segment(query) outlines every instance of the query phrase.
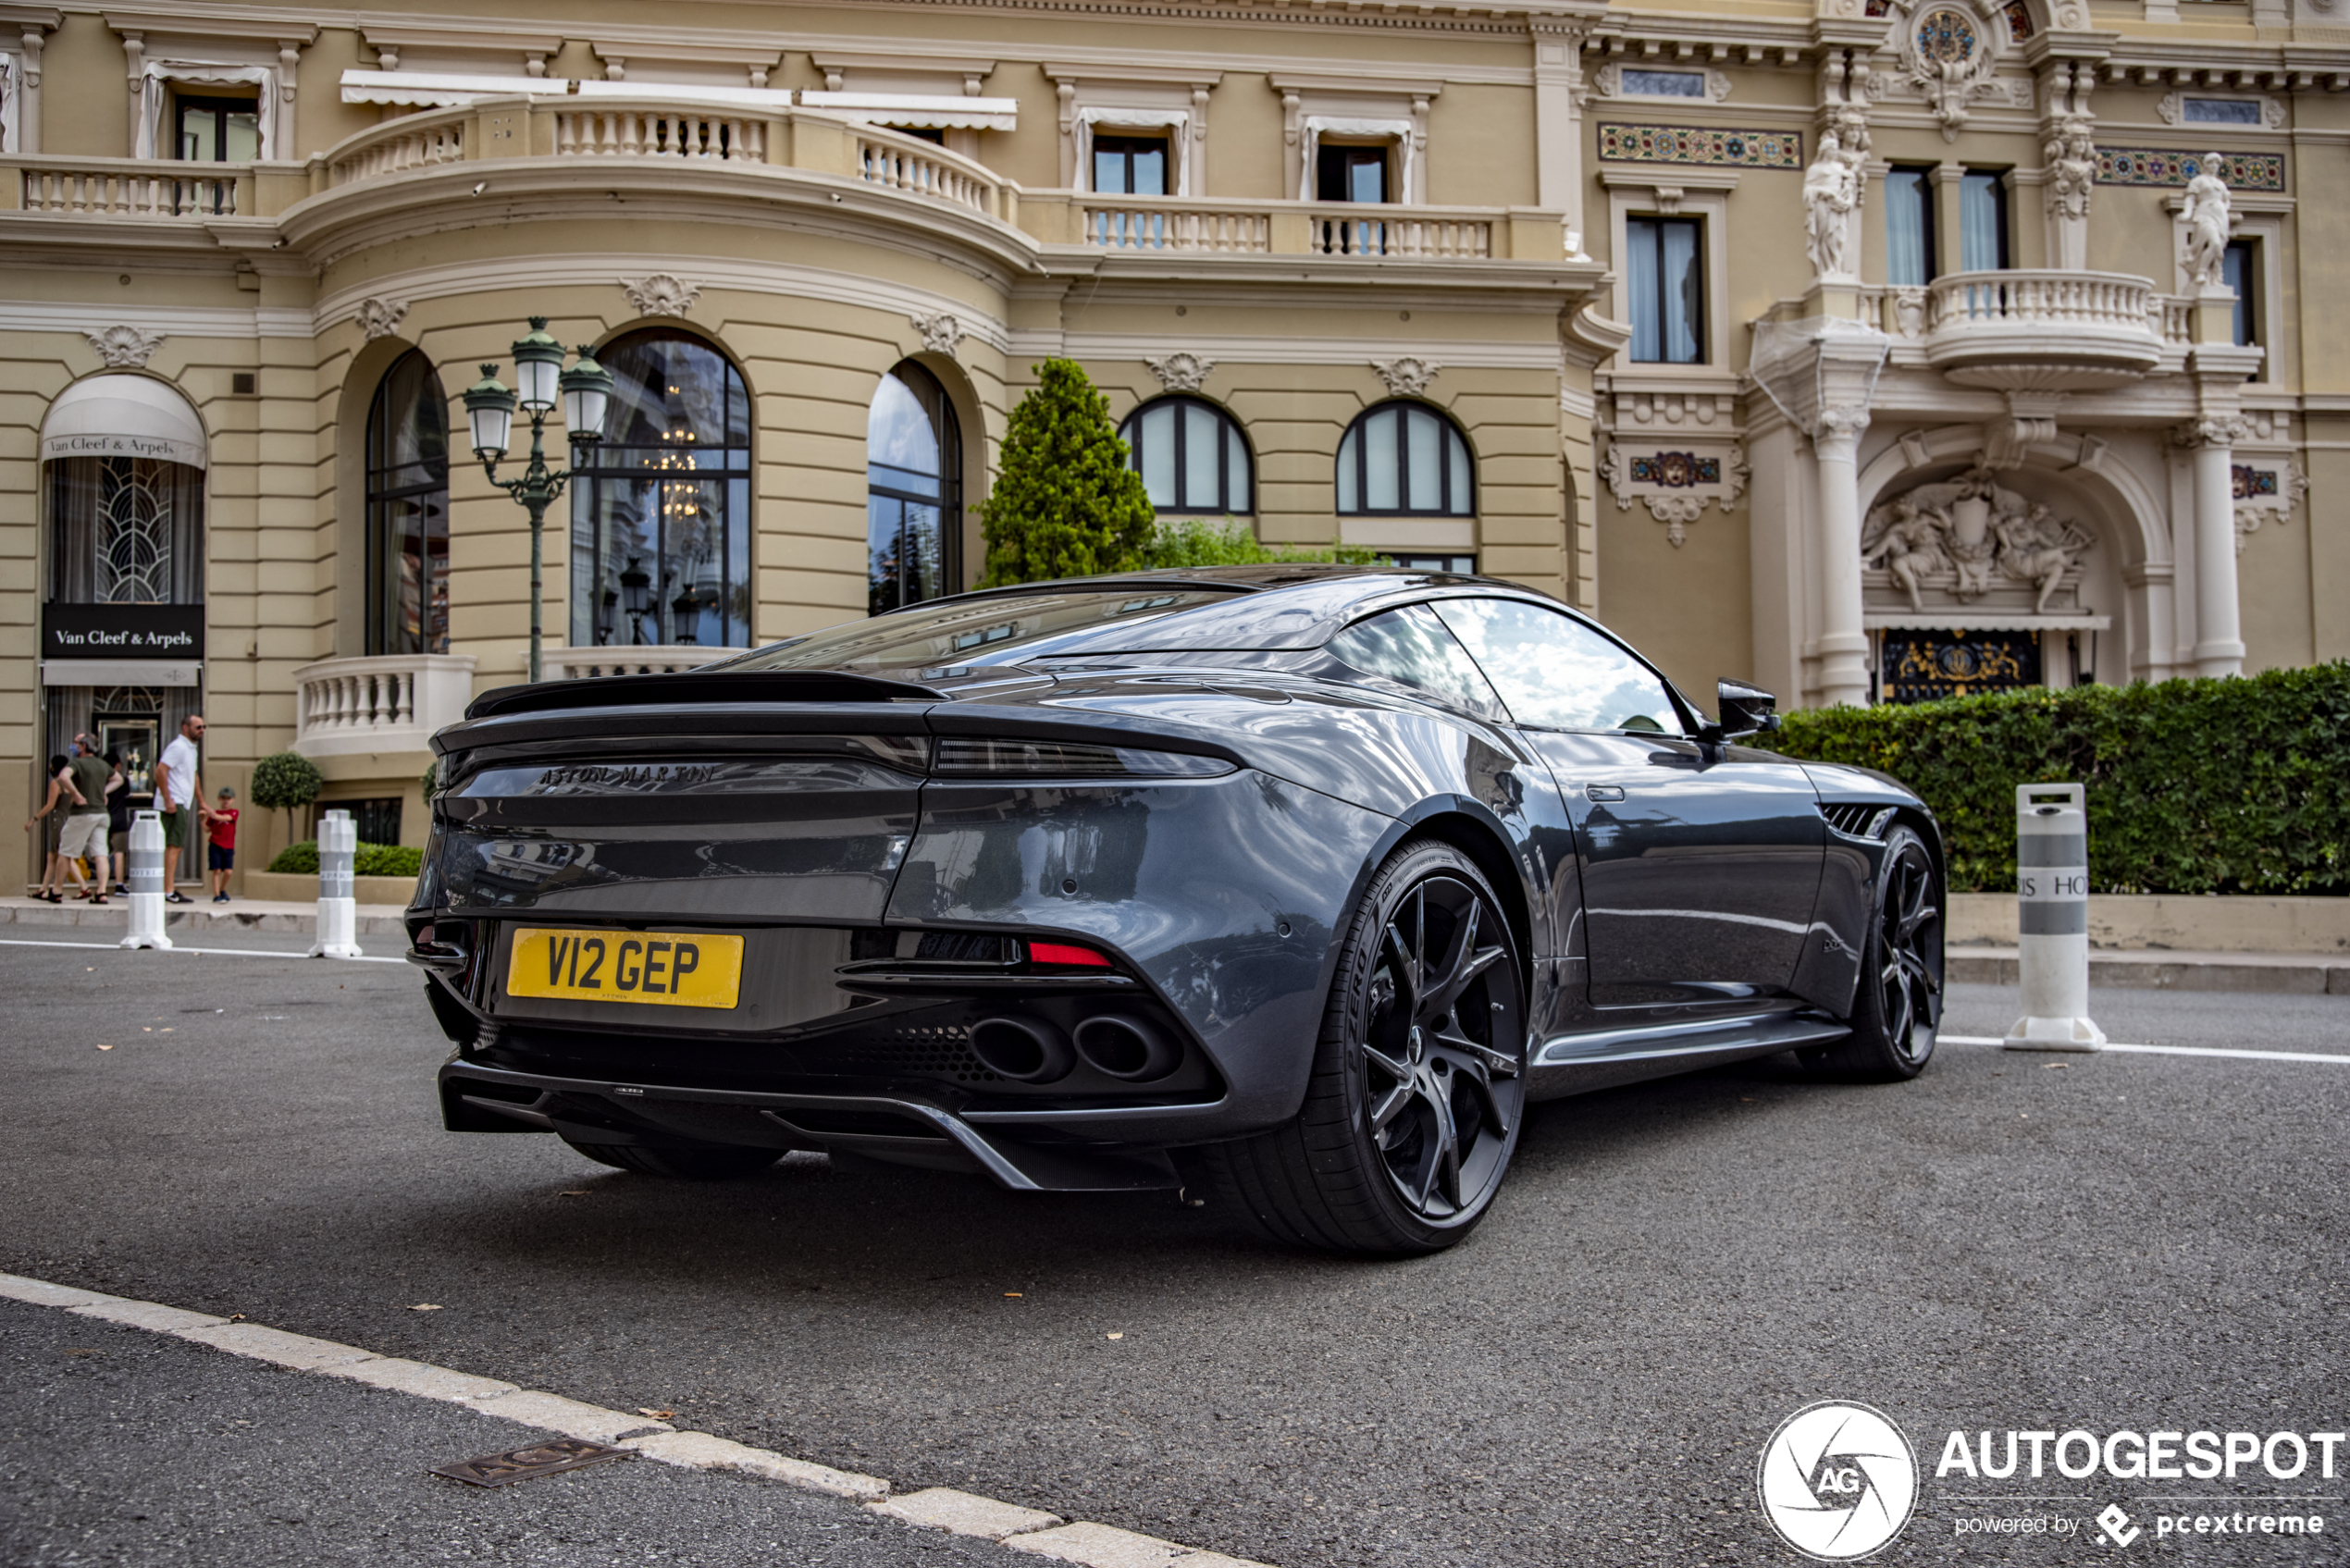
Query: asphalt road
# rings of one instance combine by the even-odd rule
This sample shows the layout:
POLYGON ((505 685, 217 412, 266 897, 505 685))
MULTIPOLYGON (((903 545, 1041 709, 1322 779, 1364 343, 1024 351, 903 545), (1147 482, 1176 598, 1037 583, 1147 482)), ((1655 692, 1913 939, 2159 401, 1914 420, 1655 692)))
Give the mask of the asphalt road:
MULTIPOLYGON (((1767 1063, 1542 1106, 1494 1216, 1453 1253, 1404 1265, 1330 1260, 1233 1239, 1213 1214, 1155 1199, 1015 1197, 965 1178, 847 1169, 798 1155, 748 1184, 676 1186, 593 1167, 550 1138, 442 1134, 430 1087, 442 1049, 406 967, 0 945, 0 1072, 11 1093, 0 1269, 272 1325, 616 1406, 675 1409, 678 1424, 917 1487, 944 1484, 1279 1564, 1794 1563, 1753 1503, 1758 1450, 1784 1416, 1819 1398, 1861 1399, 1891 1414, 1925 1452, 1920 1514, 1882 1561, 2050 1562, 2109 1549, 1953 1534, 1960 1518, 2134 1503, 2142 1483, 1938 1483, 1931 1466, 1950 1428, 2342 1430, 2350 1413, 2350 1236, 2341 1161, 2350 1065, 2119 1055, 2056 1059, 1952 1045, 1911 1086, 1817 1085, 1767 1063), (2065 1501, 1985 1505, 1950 1491, 2061 1494, 2065 1501)), ((763 1484, 630 1463, 477 1495, 418 1473, 499 1446, 483 1417, 271 1371, 29 1307, 1 1313, 0 1558, 9 1562, 302 1561, 252 1519, 294 1508, 386 1562, 461 1561, 505 1539, 518 1561, 732 1561, 744 1543, 784 1542, 761 1560, 890 1563, 942 1549, 1009 1562, 763 1484), (282 1486, 218 1419, 255 1382, 304 1388, 275 1407, 307 1458, 282 1486), (199 1526, 208 1508, 243 1519, 230 1555, 199 1526), (62 1369, 65 1350, 124 1346, 62 1369)), ((2117 1041, 2350 1053, 2350 998, 2095 993, 2098 1019, 2117 1041)), ((2154 1539, 2124 1553, 2197 1562, 2337 1561, 2337 1538, 2154 1539)), ((2011 991, 1959 987, 1948 1032, 1998 1034, 2016 1011, 2011 991)), ((2243 1480, 2160 1490, 2319 1495, 2350 1530, 2350 1484, 2243 1480)))

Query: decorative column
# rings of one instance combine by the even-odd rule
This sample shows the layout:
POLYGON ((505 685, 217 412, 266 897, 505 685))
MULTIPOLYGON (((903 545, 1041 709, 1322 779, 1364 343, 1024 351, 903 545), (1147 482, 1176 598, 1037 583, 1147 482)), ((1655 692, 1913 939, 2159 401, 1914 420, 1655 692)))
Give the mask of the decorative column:
POLYGON ((2094 122, 2086 105, 2094 81, 2094 68, 2059 61, 2045 72, 2041 83, 2047 264, 2057 270, 2079 271, 2087 269, 2086 231, 2096 171, 2094 122))
POLYGON ((1821 566, 1821 631, 1817 642, 1819 698, 1823 706, 1866 705, 1869 699, 1869 644, 1863 623, 1861 520, 1858 494, 1858 447, 1871 418, 1865 401, 1822 406, 1813 428, 1819 500, 1821 566))
POLYGON ((45 40, 45 28, 29 22, 21 30, 21 87, 19 109, 19 145, 6 150, 14 154, 39 154, 43 149, 41 113, 42 53, 45 40))
POLYGON ((1583 46, 1603 7, 1594 7, 1589 17, 1548 15, 1533 18, 1529 24, 1534 57, 1537 178, 1537 205, 1563 213, 1565 253, 1568 259, 1588 259, 1583 214, 1584 181, 1582 110, 1588 94, 1581 62, 1583 46))
POLYGON ((2237 558, 2232 475, 2232 444, 2241 432, 2241 421, 2231 415, 2200 418, 2178 430, 2177 440, 2190 450, 2195 612, 2195 673, 2203 677, 2241 674, 2244 657, 2237 586, 2237 558))

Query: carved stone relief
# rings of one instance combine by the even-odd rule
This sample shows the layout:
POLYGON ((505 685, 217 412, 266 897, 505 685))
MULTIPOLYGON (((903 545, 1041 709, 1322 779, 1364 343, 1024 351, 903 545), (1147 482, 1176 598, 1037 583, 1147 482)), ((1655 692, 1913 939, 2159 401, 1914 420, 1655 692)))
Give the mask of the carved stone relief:
POLYGON ((409 308, 408 301, 371 297, 362 301, 358 308, 357 318, 365 339, 370 341, 396 333, 409 308))
POLYGON ((143 368, 167 334, 159 332, 149 332, 125 325, 117 325, 95 333, 85 332, 85 337, 107 368, 143 368))
POLYGON ((909 315, 909 320, 919 332, 924 351, 954 358, 964 332, 958 317, 947 313, 909 315))
POLYGON ((1638 84, 1639 77, 1650 69, 1639 63, 1612 62, 1601 67, 1592 76, 1591 93, 1602 99, 1630 98, 1656 101, 1724 102, 1731 95, 1732 79, 1726 71, 1711 68, 1698 68, 1660 64, 1651 74, 1670 73, 1675 76, 1701 76, 1704 81, 1702 97, 1695 93, 1665 93, 1642 91, 1638 84), (1626 80, 1627 72, 1635 79, 1630 83, 1626 80))
POLYGON ((620 284, 633 306, 642 315, 682 316, 698 302, 701 286, 687 284, 673 275, 656 274, 635 279, 622 279, 620 284))
POLYGON ((1179 352, 1161 357, 1145 359, 1146 365, 1169 392, 1199 393, 1208 375, 1213 371, 1216 362, 1188 352, 1179 352))
POLYGON ((1874 607, 2036 613, 2079 613, 2080 561, 2096 545, 2091 529, 1998 484, 1996 473, 1978 464, 1954 479, 1919 485, 1872 508, 1862 534, 1863 592, 1874 607))
POLYGON ((1699 450, 1651 450, 1620 438, 1612 438, 1598 469, 1621 510, 1628 510, 1636 499, 1666 528, 1667 542, 1677 549, 1687 542, 1688 530, 1711 501, 1726 513, 1734 508, 1750 482, 1750 471, 1740 445, 1708 445, 1699 450))
POLYGON ((2298 462, 2292 458, 2238 454, 2231 465, 2235 549, 2241 555, 2248 537, 2271 519, 2281 525, 2289 522, 2292 512, 2307 494, 2309 483, 2298 462))
POLYGON ((1402 356, 1391 360, 1370 362, 1371 366, 1393 396, 1425 397, 1429 386, 1441 373, 1441 365, 1416 356, 1402 356))

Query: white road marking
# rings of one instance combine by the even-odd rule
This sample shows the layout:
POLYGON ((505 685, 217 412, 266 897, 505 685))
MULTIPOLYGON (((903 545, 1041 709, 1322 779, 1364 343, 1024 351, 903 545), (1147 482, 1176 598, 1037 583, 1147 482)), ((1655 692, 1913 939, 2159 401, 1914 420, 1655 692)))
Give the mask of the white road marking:
MULTIPOLYGON (((2101 1050, 2113 1053, 2170 1055, 2237 1059, 2350 1064, 2350 1055, 2225 1048, 2193 1047, 2108 1043, 2101 1050)), ((1944 1035, 1937 1036, 1939 1043, 1965 1045, 2004 1045, 2004 1038, 1944 1035)), ((2095 1052, 2062 1052, 2056 1055, 2082 1055, 2095 1052)))
MULTIPOLYGON (((271 950, 219 949, 175 945, 171 949, 124 949, 117 943, 91 943, 27 939, 0 939, 0 945, 53 946, 63 948, 108 951, 155 951, 215 956, 259 957, 308 959, 307 952, 271 950)), ((404 963, 402 957, 359 955, 354 957, 332 961, 364 961, 384 963, 404 963)))
POLYGON ((1014 1549, 1095 1568, 1155 1568, 1180 1562, 1187 1568, 1263 1568, 1267 1566, 1097 1524, 1063 1524, 1056 1514, 939 1488, 893 1498, 889 1481, 816 1463, 538 1390, 256 1325, 2 1273, 0 1297, 165 1334, 293 1370, 366 1383, 388 1390, 451 1402, 539 1430, 628 1448, 658 1462, 685 1467, 738 1472, 859 1501, 905 1523, 996 1540, 1014 1549))

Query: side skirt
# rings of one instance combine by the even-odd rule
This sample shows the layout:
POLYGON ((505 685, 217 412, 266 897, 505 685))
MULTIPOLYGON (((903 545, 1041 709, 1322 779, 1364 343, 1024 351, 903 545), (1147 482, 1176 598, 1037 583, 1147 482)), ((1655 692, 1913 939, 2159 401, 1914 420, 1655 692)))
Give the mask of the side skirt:
POLYGON ((1554 1036, 1535 1050, 1528 1085, 1530 1099, 1558 1098, 1772 1055, 1799 1047, 1830 1043, 1849 1036, 1849 1027, 1823 1015, 1776 1012, 1690 1024, 1658 1026, 1554 1036))

